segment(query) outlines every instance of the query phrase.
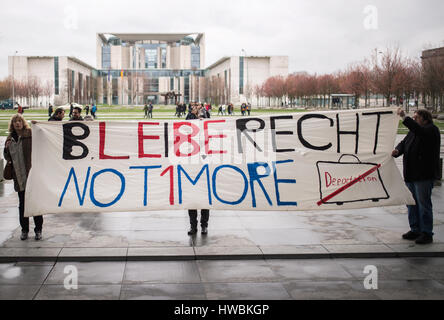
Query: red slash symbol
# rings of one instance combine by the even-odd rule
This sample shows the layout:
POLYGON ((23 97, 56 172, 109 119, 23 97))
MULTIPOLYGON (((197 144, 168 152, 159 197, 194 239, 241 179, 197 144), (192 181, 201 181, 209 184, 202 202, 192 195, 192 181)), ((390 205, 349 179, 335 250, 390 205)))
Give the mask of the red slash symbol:
POLYGON ((335 191, 329 195, 320 200, 317 204, 319 206, 325 203, 332 198, 346 190, 352 186, 360 180, 363 179, 381 167, 381 164, 379 164, 347 184, 335 191))

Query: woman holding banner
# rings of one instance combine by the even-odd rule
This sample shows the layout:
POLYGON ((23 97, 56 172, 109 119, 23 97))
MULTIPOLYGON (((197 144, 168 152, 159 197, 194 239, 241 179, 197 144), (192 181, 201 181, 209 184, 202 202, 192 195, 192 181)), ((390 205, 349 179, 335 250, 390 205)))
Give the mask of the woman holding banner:
MULTIPOLYGON (((5 159, 12 162, 12 177, 14 181, 14 188, 19 197, 19 217, 22 230, 21 236, 21 240, 25 240, 28 238, 29 228, 29 218, 24 218, 24 210, 25 192, 26 184, 31 165, 32 140, 31 136, 32 132, 30 127, 21 114, 16 114, 11 119, 9 126, 9 131, 10 133, 5 143, 4 154, 5 159)), ((35 240, 42 240, 42 235, 43 217, 41 216, 34 217, 35 229, 35 240)))

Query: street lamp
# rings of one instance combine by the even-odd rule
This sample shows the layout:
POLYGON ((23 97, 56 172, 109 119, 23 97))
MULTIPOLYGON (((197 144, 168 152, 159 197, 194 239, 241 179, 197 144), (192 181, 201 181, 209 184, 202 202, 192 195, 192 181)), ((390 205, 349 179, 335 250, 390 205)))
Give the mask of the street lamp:
POLYGON ((246 61, 247 78, 246 91, 244 88, 244 95, 246 96, 247 104, 248 102, 249 91, 248 93, 249 89, 250 90, 249 86, 248 82, 249 83, 248 64, 248 58, 247 58, 245 49, 241 49, 241 53, 244 58, 246 61))
POLYGON ((12 104, 14 109, 15 92, 15 86, 14 69, 15 59, 16 55, 18 52, 19 51, 15 51, 14 54, 13 58, 12 71, 12 104))
MULTIPOLYGON (((375 60, 377 72, 379 68, 379 62, 378 60, 379 54, 383 54, 383 52, 382 51, 378 51, 378 48, 375 48, 375 56, 376 62, 375 60)), ((375 93, 376 95, 376 103, 377 107, 379 103, 378 101, 378 97, 379 93, 375 93)), ((385 104, 383 97, 383 108, 385 104)))

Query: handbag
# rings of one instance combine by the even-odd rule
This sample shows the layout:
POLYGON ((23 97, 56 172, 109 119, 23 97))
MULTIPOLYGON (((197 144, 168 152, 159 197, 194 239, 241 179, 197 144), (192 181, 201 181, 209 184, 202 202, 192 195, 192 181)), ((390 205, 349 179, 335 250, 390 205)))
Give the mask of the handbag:
POLYGON ((13 166, 12 161, 8 161, 5 167, 3 172, 3 176, 5 180, 12 180, 13 178, 13 166))

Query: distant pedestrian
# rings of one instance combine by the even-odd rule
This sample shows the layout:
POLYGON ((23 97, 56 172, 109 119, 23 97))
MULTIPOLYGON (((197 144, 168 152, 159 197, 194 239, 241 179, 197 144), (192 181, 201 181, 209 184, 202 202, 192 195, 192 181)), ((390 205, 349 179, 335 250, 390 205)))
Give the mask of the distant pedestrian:
POLYGON ((85 115, 88 116, 89 115, 89 111, 90 109, 89 105, 86 105, 85 110, 85 115))
POLYGON ((48 109, 48 116, 51 117, 53 112, 53 107, 50 102, 48 109))
POLYGON ((93 104, 91 111, 91 114, 95 120, 97 118, 96 114, 97 110, 97 108, 96 104, 93 104))
POLYGON ((149 109, 147 104, 145 104, 144 109, 144 119, 148 118, 148 109, 149 109))
POLYGON ((246 109, 248 113, 248 116, 250 116, 251 110, 251 103, 249 103, 246 105, 246 109))
POLYGON ((153 117, 153 108, 154 108, 152 103, 151 101, 148 107, 148 117, 152 119, 153 117))
POLYGON ((18 105, 18 109, 17 113, 19 114, 23 114, 24 112, 24 111, 23 107, 19 104, 18 105))
POLYGON ((241 106, 241 112, 242 116, 245 116, 246 108, 246 106, 244 102, 241 106))
POLYGON ((69 118, 71 118, 74 106, 73 107, 73 103, 71 103, 70 106, 69 118))

